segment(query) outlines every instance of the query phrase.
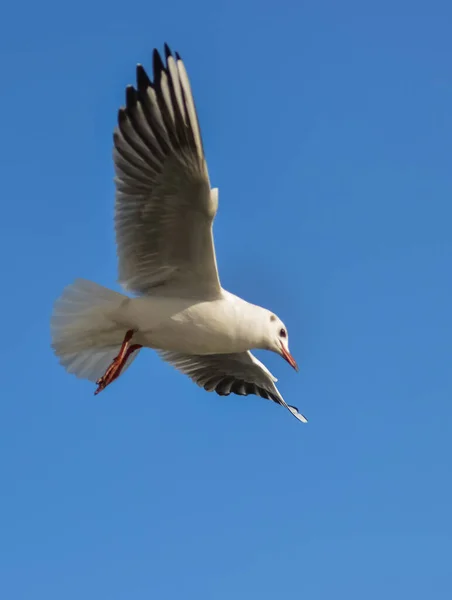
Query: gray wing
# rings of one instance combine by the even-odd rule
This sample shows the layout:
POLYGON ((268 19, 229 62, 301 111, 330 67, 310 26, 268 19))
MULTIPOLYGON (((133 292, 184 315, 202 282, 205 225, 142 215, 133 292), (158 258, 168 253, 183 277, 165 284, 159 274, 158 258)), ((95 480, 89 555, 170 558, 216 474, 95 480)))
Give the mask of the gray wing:
POLYGON ((141 65, 137 65, 137 87, 128 86, 126 93, 126 107, 119 110, 118 125, 114 133, 114 156, 116 193, 115 216, 116 238, 119 263, 119 281, 126 289, 141 294, 177 295, 181 297, 213 298, 218 296, 221 290, 217 269, 212 231, 212 225, 218 202, 218 190, 211 190, 196 111, 190 85, 183 62, 177 53, 174 58, 166 45, 166 67, 156 49, 153 56, 154 82, 150 80, 141 65))
POLYGON ((159 355, 166 361, 183 373, 189 376, 195 383, 209 392, 214 391, 220 395, 228 395, 232 393, 245 396, 252 394, 271 400, 286 408, 300 421, 307 422, 306 418, 293 406, 289 406, 284 400, 275 385, 276 380, 267 368, 250 352, 227 354, 199 355, 189 355, 168 351, 158 351, 159 355))

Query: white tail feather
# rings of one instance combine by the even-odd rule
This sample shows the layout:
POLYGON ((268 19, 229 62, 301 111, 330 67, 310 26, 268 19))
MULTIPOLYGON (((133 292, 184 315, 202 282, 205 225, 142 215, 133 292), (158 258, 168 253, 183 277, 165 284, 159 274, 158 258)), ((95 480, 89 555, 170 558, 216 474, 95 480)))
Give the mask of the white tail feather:
MULTIPOLYGON (((51 321, 52 346, 57 357, 66 370, 80 378, 87 379, 94 382, 103 375, 114 358, 118 353, 126 332, 111 316, 127 297, 88 280, 77 279, 74 283, 65 288, 62 295, 55 303, 51 321)), ((123 373, 133 361, 139 351, 135 351, 130 357, 122 370, 123 373)))

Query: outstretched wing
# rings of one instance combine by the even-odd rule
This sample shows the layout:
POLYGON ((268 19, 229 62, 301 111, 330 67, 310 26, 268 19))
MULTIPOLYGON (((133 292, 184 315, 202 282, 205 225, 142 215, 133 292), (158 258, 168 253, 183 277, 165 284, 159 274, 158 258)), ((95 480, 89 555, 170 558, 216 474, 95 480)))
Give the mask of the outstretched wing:
POLYGON ((306 418, 293 406, 289 406, 284 400, 275 385, 276 380, 265 366, 250 352, 227 354, 199 355, 189 355, 168 351, 159 351, 159 355, 166 361, 183 373, 187 375, 198 385, 208 391, 214 391, 220 395, 228 395, 232 393, 239 395, 248 395, 253 394, 273 401, 286 408, 300 421, 307 422, 306 418))
POLYGON ((116 193, 115 218, 117 249, 119 261, 119 281, 128 290, 141 294, 159 294, 208 299, 217 297, 221 290, 217 269, 212 232, 212 225, 218 202, 218 190, 211 190, 197 115, 189 81, 183 62, 177 53, 174 57, 165 45, 166 66, 156 49, 153 56, 154 80, 150 80, 142 66, 137 66, 137 87, 128 86, 126 93, 126 107, 119 110, 118 125, 114 133, 114 154, 116 193))

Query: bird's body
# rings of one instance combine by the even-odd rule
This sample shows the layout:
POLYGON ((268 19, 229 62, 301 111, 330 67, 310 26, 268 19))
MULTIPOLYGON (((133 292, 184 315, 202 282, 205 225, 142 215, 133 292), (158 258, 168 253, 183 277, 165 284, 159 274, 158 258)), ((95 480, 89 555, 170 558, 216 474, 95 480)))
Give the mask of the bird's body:
POLYGON ((143 347, 155 349, 162 357, 207 390, 223 395, 234 393, 242 395, 256 394, 284 406, 300 420, 306 421, 296 408, 287 405, 275 386, 276 379, 249 351, 254 348, 271 350, 280 354, 295 368, 296 364, 289 351, 287 331, 283 323, 269 310, 249 303, 222 288, 217 269, 212 230, 212 224, 218 208, 218 189, 211 189, 192 92, 183 62, 178 54, 174 57, 166 46, 166 66, 154 50, 154 82, 150 80, 140 64, 137 68, 137 89, 127 87, 126 108, 120 110, 114 137, 114 153, 116 193, 115 221, 119 266, 119 279, 124 288, 138 296, 132 298, 80 278, 67 287, 55 305, 51 326, 53 348, 65 368, 77 376, 98 382, 96 394, 124 372, 143 347))
POLYGON ((234 295, 224 291, 219 298, 211 301, 165 297, 148 297, 132 298, 127 302, 122 304, 116 316, 118 322, 128 329, 132 329, 137 332, 134 338, 136 342, 145 347, 197 354, 205 354, 243 352, 251 348, 265 348, 265 343, 259 325, 269 313, 263 308, 257 307, 234 295))

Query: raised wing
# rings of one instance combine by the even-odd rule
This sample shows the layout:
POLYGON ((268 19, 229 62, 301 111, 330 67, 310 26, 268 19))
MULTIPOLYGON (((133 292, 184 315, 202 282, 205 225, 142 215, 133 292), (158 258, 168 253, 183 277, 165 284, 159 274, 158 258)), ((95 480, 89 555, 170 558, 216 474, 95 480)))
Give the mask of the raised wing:
POLYGON ((276 380, 265 366, 250 352, 230 354, 196 355, 189 355, 168 351, 158 351, 159 355, 166 361, 183 373, 187 375, 199 386, 210 392, 214 391, 220 395, 228 395, 232 393, 245 396, 252 394, 271 400, 286 408, 300 421, 307 422, 306 418, 293 406, 289 406, 284 400, 275 385, 276 380))
POLYGON ((154 82, 150 80, 142 66, 137 65, 137 88, 129 86, 126 92, 126 107, 119 110, 118 125, 114 133, 114 154, 116 193, 115 218, 117 250, 119 261, 119 280, 126 289, 141 294, 163 294, 184 297, 209 299, 219 296, 221 289, 217 269, 212 232, 212 224, 218 206, 218 191, 211 190, 197 115, 189 81, 183 62, 178 54, 174 57, 165 45, 166 67, 156 49, 153 56, 154 82))

